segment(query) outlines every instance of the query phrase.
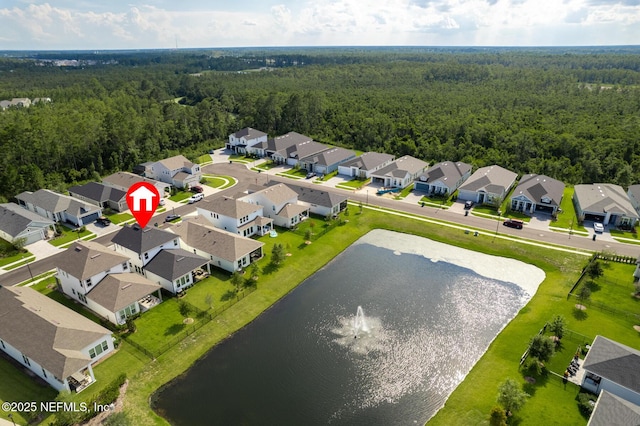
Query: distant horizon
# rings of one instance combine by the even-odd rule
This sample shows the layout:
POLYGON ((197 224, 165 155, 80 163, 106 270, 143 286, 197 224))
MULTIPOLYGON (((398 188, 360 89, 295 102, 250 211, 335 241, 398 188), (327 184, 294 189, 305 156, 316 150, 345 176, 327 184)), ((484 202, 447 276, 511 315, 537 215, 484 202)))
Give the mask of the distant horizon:
POLYGON ((184 0, 178 3, 167 0, 112 0, 108 2, 91 2, 76 0, 4 0, 0 10, 0 47, 9 50, 95 50, 233 48, 268 46, 294 47, 309 46, 501 46, 520 47, 553 46, 624 46, 637 44, 640 39, 640 0, 372 0, 363 3, 359 0, 241 0, 214 2, 203 0, 184 0))

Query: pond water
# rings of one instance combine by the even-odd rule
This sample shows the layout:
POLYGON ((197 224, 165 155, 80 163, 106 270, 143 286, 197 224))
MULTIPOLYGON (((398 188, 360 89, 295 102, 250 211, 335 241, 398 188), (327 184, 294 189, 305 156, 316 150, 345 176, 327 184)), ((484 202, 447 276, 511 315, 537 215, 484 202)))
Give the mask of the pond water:
POLYGON ((177 425, 384 425, 423 424, 436 413, 499 332, 528 301, 544 277, 544 273, 531 265, 451 247, 413 236, 373 230, 249 325, 211 350, 186 373, 163 388, 154 398, 154 409, 171 423, 177 425), (354 326, 359 305, 365 317, 359 315, 357 331, 354 326))

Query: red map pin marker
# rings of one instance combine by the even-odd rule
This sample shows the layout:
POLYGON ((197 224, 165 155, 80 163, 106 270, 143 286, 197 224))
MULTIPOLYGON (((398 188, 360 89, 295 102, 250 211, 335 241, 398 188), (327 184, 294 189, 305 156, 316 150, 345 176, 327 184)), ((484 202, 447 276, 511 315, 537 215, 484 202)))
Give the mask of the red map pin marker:
POLYGON ((132 214, 142 229, 145 227, 153 215, 160 201, 160 194, 155 186, 146 182, 139 182, 132 185, 126 193, 126 202, 132 214))

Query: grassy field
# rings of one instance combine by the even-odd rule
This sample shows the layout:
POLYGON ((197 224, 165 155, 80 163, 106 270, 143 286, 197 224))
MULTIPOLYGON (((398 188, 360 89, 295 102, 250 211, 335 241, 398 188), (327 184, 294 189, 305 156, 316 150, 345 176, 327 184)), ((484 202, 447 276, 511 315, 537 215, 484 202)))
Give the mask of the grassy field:
MULTIPOLYGON (((278 238, 262 237, 267 256, 258 262, 263 271, 259 274, 258 289, 224 312, 173 348, 152 362, 127 345, 95 369, 98 382, 76 398, 87 399, 121 371, 125 371, 131 380, 125 401, 125 408, 134 424, 167 424, 148 407, 149 396, 165 383, 183 372, 215 344, 245 325, 371 229, 382 228, 424 236, 440 241, 491 254, 519 259, 542 268, 547 277, 532 300, 492 343, 489 349, 468 375, 466 379, 453 393, 445 406, 431 422, 436 425, 467 424, 486 424, 489 412, 495 401, 498 384, 509 376, 523 381, 518 362, 531 336, 555 314, 563 314, 569 321, 569 328, 590 336, 601 333, 627 344, 633 344, 639 338, 627 322, 609 316, 595 310, 588 310, 586 316, 574 317, 573 305, 565 297, 586 262, 586 257, 523 244, 482 234, 477 237, 436 224, 400 217, 391 218, 388 214, 366 209, 360 215, 357 207, 350 209, 349 223, 336 227, 309 245, 304 244, 302 235, 290 231, 280 232, 278 238), (282 244, 290 255, 278 269, 269 264, 269 255, 275 242, 282 244)), ((537 383, 531 390, 534 394, 514 420, 521 425, 557 424, 584 425, 587 421, 579 414, 575 400, 576 390, 549 379, 537 383)), ((210 284, 188 290, 186 300, 202 308, 207 293, 214 293, 214 306, 230 287, 224 274, 211 278, 210 284)), ((0 399, 7 400, 12 395, 2 391, 0 399)))

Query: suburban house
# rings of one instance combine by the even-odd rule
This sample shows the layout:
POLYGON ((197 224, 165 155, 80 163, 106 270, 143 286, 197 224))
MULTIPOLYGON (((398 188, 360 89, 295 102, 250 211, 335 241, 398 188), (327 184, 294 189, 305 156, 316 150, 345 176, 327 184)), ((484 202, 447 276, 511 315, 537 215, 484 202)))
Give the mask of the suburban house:
POLYGON ((208 265, 208 259, 202 257, 191 253, 183 249, 173 249, 169 250, 162 250, 145 266, 145 276, 150 280, 159 284, 166 290, 174 294, 180 293, 195 284, 197 276, 203 274, 202 268, 208 265))
POLYGON ((126 193, 133 184, 140 182, 145 182, 155 186, 158 191, 161 195, 170 191, 172 185, 162 182, 147 178, 128 172, 117 172, 109 176, 103 178, 102 183, 107 186, 123 191, 126 193))
POLYGON ((131 273, 127 257, 94 242, 88 241, 78 241, 66 250, 57 263, 57 272, 56 276, 59 289, 66 295, 82 304, 92 311, 116 325, 124 324, 129 316, 148 310, 160 303, 162 299, 159 285, 135 273, 131 273))
POLYGON ((640 351, 609 339, 598 334, 583 361, 581 368, 585 371, 581 385, 583 389, 598 394, 604 390, 636 405, 640 405, 640 351))
POLYGON ((294 185, 287 185, 298 194, 298 204, 308 207, 310 212, 325 217, 331 215, 335 215, 347 208, 348 197, 340 193, 330 192, 317 188, 311 188, 294 185))
POLYGON ((2 317, 0 324, 0 349, 39 378, 58 391, 74 391, 79 392, 95 381, 92 365, 109 354, 114 350, 112 337, 110 331, 68 308, 28 287, 0 287, 0 310, 2 317))
MULTIPOLYGON (((22 107, 27 108, 31 106, 32 102, 29 98, 12 98, 12 101, 6 100, 0 100, 0 110, 4 110, 10 107, 22 107)), ((49 99, 49 103, 51 100, 48 98, 43 98, 41 99, 49 99)), ((39 101, 41 98, 35 98, 39 101)), ((35 99, 34 101, 33 103, 37 103, 35 99)))
POLYGON ((185 249, 193 252, 194 254, 208 259, 209 264, 230 272, 241 270, 262 257, 264 243, 229 232, 218 229, 213 226, 204 217, 199 216, 186 219, 176 224, 171 225, 168 229, 180 237, 185 249))
POLYGON ((70 196, 102 208, 110 208, 118 212, 122 212, 128 209, 126 198, 126 192, 97 182, 90 182, 83 185, 72 186, 69 190, 70 196))
POLYGON ((263 207, 263 216, 267 218, 273 219, 275 225, 285 228, 292 228, 308 217, 309 207, 298 204, 298 193, 284 184, 279 184, 273 185, 241 197, 238 200, 253 204, 258 205, 263 207))
POLYGON ((414 189, 417 191, 421 191, 431 195, 450 195, 457 190, 464 181, 470 177, 472 168, 470 164, 459 162, 441 162, 430 167, 424 174, 420 175, 415 182, 414 189))
POLYGON ((41 189, 35 192, 26 191, 15 196, 19 205, 41 216, 57 222, 67 222, 80 227, 93 222, 102 215, 102 208, 81 201, 72 197, 56 193, 46 189, 41 189))
POLYGON ((300 167, 310 172, 314 172, 318 174, 327 174, 338 170, 339 165, 356 157, 356 153, 353 151, 338 147, 333 147, 303 158, 299 160, 300 167))
POLYGON ((428 165, 427 163, 423 161, 407 155, 397 159, 386 166, 371 173, 372 182, 376 183, 380 183, 385 187, 404 188, 413 183, 416 178, 421 175, 428 165))
POLYGON ((163 249, 179 249, 180 245, 179 238, 174 234, 158 228, 148 226, 143 229, 135 223, 133 226, 125 225, 119 230, 112 239, 114 246, 116 252, 128 258, 130 267, 139 274, 144 275, 144 269, 149 262, 163 249))
POLYGON ((561 201, 563 197, 565 186, 562 182, 544 175, 528 174, 522 177, 519 182, 511 197, 511 210, 532 214, 537 211, 547 212, 552 214, 556 213, 561 201))
POLYGON ((458 194, 458 199, 465 201, 472 201, 479 204, 489 204, 499 206, 506 196, 516 180, 517 174, 501 167, 497 165, 484 167, 479 169, 474 173, 459 187, 458 194))
POLYGON ((302 159, 321 152, 330 148, 329 146, 313 141, 310 137, 294 132, 288 132, 290 133, 270 139, 266 142, 261 142, 254 145, 248 150, 249 152, 262 157, 268 157, 277 163, 295 166, 302 159))
POLYGON ((149 162, 136 166, 135 171, 142 171, 142 176, 166 183, 178 188, 183 188, 187 189, 192 187, 198 185, 202 177, 200 166, 190 161, 182 155, 178 155, 169 158, 154 162, 149 162))
POLYGON ((245 154, 252 151, 250 148, 259 143, 266 143, 268 139, 268 135, 261 131, 248 127, 229 135, 229 140, 225 148, 231 150, 239 154, 245 154))
POLYGON ((366 152, 361 155, 345 162, 338 166, 338 174, 355 177, 361 179, 366 179, 370 178, 372 173, 390 164, 394 159, 396 157, 390 154, 374 152, 366 152))
POLYGON ((613 184, 603 183, 576 185, 574 193, 573 200, 577 216, 580 221, 594 221, 601 222, 605 225, 611 224, 617 227, 632 228, 639 218, 638 214, 631 203, 630 199, 621 186, 613 184))
POLYGON ((586 426, 633 426, 640 425, 640 406, 636 405, 609 392, 603 389, 600 393, 588 422, 586 426))
POLYGON ((627 194, 633 207, 635 208, 636 212, 640 214, 640 184, 635 184, 637 185, 631 185, 628 189, 627 194))
POLYGON ((197 211, 200 216, 208 220, 214 227, 247 237, 255 235, 266 235, 273 229, 273 219, 263 217, 263 206, 249 203, 228 197, 217 197, 215 198, 205 199, 198 203, 197 211))
POLYGON ((49 232, 54 230, 54 222, 39 215, 23 208, 14 203, 0 204, 0 238, 1 238, 13 244, 24 238, 24 244, 26 245, 49 238, 49 232))

